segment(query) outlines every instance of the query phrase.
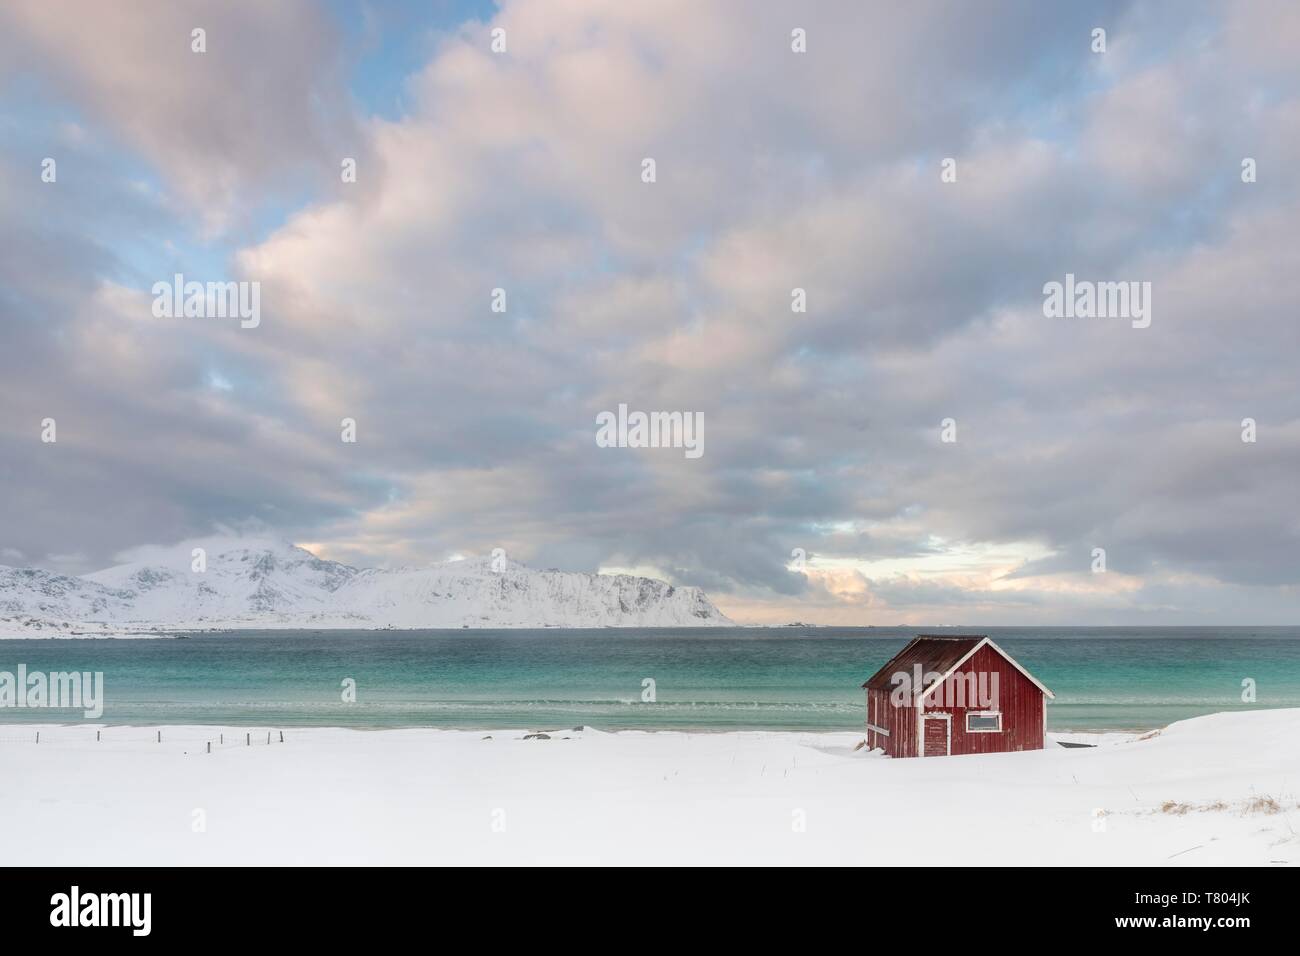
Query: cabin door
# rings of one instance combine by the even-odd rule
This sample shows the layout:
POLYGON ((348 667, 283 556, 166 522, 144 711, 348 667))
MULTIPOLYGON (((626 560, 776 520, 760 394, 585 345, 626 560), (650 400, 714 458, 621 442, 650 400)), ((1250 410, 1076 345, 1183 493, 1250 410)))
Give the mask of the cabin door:
POLYGON ((923 756, 945 756, 950 754, 951 720, 950 715, 924 714, 923 719, 923 737, 924 745, 923 756))

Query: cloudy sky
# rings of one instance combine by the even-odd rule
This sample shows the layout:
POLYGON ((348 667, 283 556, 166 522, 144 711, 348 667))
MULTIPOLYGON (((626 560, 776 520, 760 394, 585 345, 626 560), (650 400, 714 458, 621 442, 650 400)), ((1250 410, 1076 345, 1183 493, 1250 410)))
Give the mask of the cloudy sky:
POLYGON ((0 563, 85 573, 136 549, 231 529, 271 530, 326 557, 367 565, 416 564, 502 548, 529 565, 573 570, 630 569, 703 588, 741 622, 1032 624, 1300 623, 1300 5, 1288 0, 1055 3, 670 2, 63 2, 6 0, 0 25, 0 563), (1120 318, 1046 318, 1043 286, 1070 273, 1082 280, 1151 282, 1151 327, 1120 318), (189 280, 259 282, 261 320, 155 317, 152 285, 179 272, 189 280), (702 414, 705 451, 597 447, 596 416, 619 407, 702 414), (341 441, 343 418, 356 420, 356 443, 341 441))

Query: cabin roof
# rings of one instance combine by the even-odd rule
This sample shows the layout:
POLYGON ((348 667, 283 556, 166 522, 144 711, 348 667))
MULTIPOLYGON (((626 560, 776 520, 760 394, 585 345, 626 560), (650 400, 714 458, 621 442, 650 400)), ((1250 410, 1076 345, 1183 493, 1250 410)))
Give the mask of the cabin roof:
POLYGON ((889 689, 893 687, 892 676, 900 671, 911 675, 915 666, 919 664, 924 675, 931 672, 945 674, 977 646, 984 639, 984 635, 953 635, 949 636, 919 635, 911 641, 861 686, 867 689, 889 689))
POLYGON ((893 689, 892 677, 900 671, 911 675, 916 666, 920 665, 922 674, 936 673, 942 676, 923 687, 912 687, 913 696, 921 696, 944 681, 957 667, 984 645, 991 647, 1051 699, 1055 697, 1052 692, 985 635, 918 635, 861 686, 865 689, 893 689))

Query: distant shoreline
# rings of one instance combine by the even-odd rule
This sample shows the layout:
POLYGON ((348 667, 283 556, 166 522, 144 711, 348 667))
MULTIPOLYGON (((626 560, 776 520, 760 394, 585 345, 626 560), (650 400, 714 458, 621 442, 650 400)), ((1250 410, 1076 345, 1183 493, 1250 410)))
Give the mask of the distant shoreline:
POLYGON ((556 634, 648 631, 664 632, 683 631, 704 636, 717 633, 760 632, 778 636, 793 636, 804 631, 848 633, 858 637, 875 635, 885 639, 915 633, 958 631, 973 633, 1014 632, 1030 636, 1057 633, 1092 637, 1102 640, 1114 638, 1136 639, 1146 636, 1165 639, 1174 636, 1189 640, 1221 638, 1226 630, 1263 639, 1300 640, 1300 625, 917 625, 739 624, 665 625, 610 624, 582 626, 562 625, 504 624, 446 627, 398 626, 366 627, 331 624, 225 624, 203 628, 191 625, 141 624, 137 628, 122 624, 102 625, 102 630, 94 630, 95 622, 82 622, 64 629, 52 627, 20 631, 5 630, 5 622, 0 621, 0 641, 41 640, 123 640, 254 634, 282 635, 299 634, 462 634, 466 633, 542 631, 556 634))

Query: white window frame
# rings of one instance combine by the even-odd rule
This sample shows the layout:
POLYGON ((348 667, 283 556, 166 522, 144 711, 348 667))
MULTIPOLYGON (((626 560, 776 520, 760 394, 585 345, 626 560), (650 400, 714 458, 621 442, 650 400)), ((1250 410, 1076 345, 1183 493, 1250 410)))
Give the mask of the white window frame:
POLYGON ((968 711, 966 715, 966 725, 965 729, 966 733, 1003 733, 1003 728, 1002 711, 968 711), (997 727, 993 729, 987 728, 972 728, 969 720, 973 717, 997 717, 997 727))

